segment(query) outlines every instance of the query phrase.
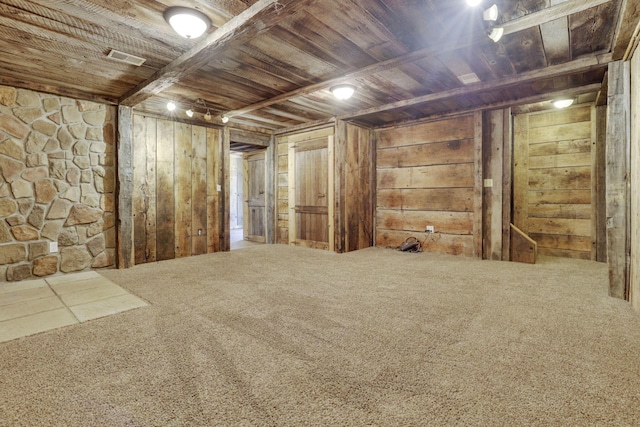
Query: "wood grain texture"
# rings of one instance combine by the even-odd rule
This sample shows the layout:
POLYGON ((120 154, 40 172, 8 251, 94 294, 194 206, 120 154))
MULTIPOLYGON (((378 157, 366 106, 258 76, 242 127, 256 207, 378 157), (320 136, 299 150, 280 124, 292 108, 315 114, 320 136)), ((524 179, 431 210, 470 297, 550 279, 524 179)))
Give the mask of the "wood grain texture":
POLYGON ((207 253, 207 149, 207 132, 206 128, 196 126, 192 126, 191 133, 192 151, 191 158, 192 162, 191 183, 191 202, 192 200, 191 212, 190 231, 192 243, 190 255, 199 255, 207 253))
POLYGON ((628 62, 616 61, 609 66, 609 77, 607 123, 606 165, 607 223, 607 257, 609 268, 609 296, 624 299, 628 298, 629 285, 628 236, 628 217, 627 212, 629 200, 628 188, 629 166, 628 161, 623 162, 619 159, 629 159, 630 147, 630 66, 628 62))
POLYGON ((377 183, 376 246, 397 246, 409 236, 424 233, 426 225, 434 225, 435 235, 428 236, 422 249, 468 256, 481 256, 481 203, 482 191, 481 187, 482 171, 482 129, 481 116, 467 115, 443 120, 381 130, 376 132, 378 164, 376 171, 377 183), (414 161, 405 159, 415 158, 416 153, 431 153, 414 161), (429 166, 413 166, 427 162, 429 166), (480 233, 480 238, 474 237, 475 233, 480 233))
POLYGON ((157 147, 157 253, 157 260, 175 259, 175 193, 174 189, 175 181, 175 172, 174 168, 175 162, 175 128, 172 122, 164 120, 157 120, 157 134, 158 138, 157 147))
POLYGON ((207 154, 207 252, 210 253, 221 251, 220 234, 222 226, 222 204, 220 198, 221 191, 218 190, 218 186, 222 187, 222 155, 221 132, 217 129, 207 128, 207 142, 206 146, 207 154))
POLYGON ((191 126, 183 123, 175 123, 175 185, 174 189, 175 193, 175 254, 176 258, 190 256, 192 247, 192 229, 191 227, 192 217, 192 139, 191 126))
POLYGON ((511 240, 510 253, 510 260, 516 262, 520 262, 532 264, 536 264, 538 250, 536 241, 532 239, 525 233, 514 225, 511 223, 511 235, 510 242, 511 240))
POLYGON ((133 112, 131 108, 123 106, 118 107, 118 158, 120 159, 118 163, 118 204, 117 251, 118 255, 117 260, 117 264, 118 268, 128 268, 134 265, 135 261, 135 255, 133 249, 134 234, 133 211, 133 140, 134 136, 133 125, 133 112))
MULTIPOLYGON (((631 155, 630 162, 632 166, 630 180, 630 197, 631 203, 630 210, 632 217, 630 233, 630 259, 629 300, 632 306, 635 310, 640 311, 640 225, 637 220, 640 214, 640 130, 637 126, 640 119, 640 89, 638 80, 633 78, 631 82, 631 89, 632 93, 631 100, 631 155)), ((635 76, 640 70, 640 53, 635 52, 631 60, 631 71, 635 76)))
POLYGON ((519 178, 514 184, 516 225, 522 232, 539 239, 540 253, 584 259, 596 259, 592 245, 584 246, 585 241, 595 242, 597 231, 593 190, 595 137, 592 110, 590 106, 581 106, 561 111, 538 112, 516 115, 516 155, 519 160, 515 167, 515 173, 519 178), (572 247, 567 247, 566 242, 579 242, 572 247), (522 165, 526 163, 526 171, 522 165))
POLYGON ((135 127, 133 151, 135 187, 133 202, 134 211, 135 263, 138 264, 220 251, 220 236, 223 218, 219 198, 218 185, 222 185, 222 152, 219 130, 168 121, 136 114, 134 118, 135 127))

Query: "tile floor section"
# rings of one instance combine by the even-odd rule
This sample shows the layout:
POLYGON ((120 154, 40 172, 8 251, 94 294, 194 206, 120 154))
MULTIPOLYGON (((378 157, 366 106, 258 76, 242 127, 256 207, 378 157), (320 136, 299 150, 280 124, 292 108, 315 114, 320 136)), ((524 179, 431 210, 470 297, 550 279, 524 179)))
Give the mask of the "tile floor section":
POLYGON ((0 284, 0 343, 26 336, 114 314, 148 305, 146 302, 93 271, 28 281, 0 284))

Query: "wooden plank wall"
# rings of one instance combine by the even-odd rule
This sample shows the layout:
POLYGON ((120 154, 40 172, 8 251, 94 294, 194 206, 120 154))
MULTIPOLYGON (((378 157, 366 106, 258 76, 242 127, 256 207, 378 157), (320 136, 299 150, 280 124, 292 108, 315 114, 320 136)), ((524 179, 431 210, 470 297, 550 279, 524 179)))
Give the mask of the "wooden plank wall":
POLYGON ((222 182, 222 156, 221 135, 219 130, 138 115, 133 116, 133 224, 135 264, 139 264, 220 251, 222 249, 220 240, 223 215, 218 187, 222 182))
POLYGON ((277 176, 276 183, 277 187, 276 192, 277 199, 276 208, 276 231, 275 242, 279 244, 289 244, 289 202, 288 171, 289 167, 288 160, 288 155, 289 147, 287 134, 276 138, 276 170, 277 176))
POLYGON ((631 119, 630 115, 631 101, 631 88, 630 63, 626 61, 616 61, 609 64, 608 79, 607 113, 606 174, 607 205, 606 209, 607 225, 607 256, 609 268, 609 294, 614 297, 624 299, 629 298, 630 266, 630 207, 629 190, 631 119))
POLYGON ((375 178, 375 149, 370 129, 339 121, 336 127, 336 174, 339 169, 343 172, 341 181, 336 178, 336 197, 336 201, 340 202, 336 207, 336 215, 342 217, 342 227, 337 228, 336 250, 340 252, 348 252, 369 247, 374 244, 375 178))
POLYGON ((631 179, 630 185, 631 195, 631 205, 630 209, 631 217, 630 244, 630 270, 629 299, 634 309, 640 312, 640 51, 636 50, 631 61, 631 149, 631 179))
POLYGON ((512 183, 512 142, 511 109, 503 109, 483 112, 483 177, 484 181, 483 200, 483 259, 498 260, 510 260, 511 193, 512 183))
POLYGON ((423 250, 469 256, 480 256, 481 226, 482 209, 481 204, 481 155, 482 123, 477 114, 473 114, 402 127, 376 130, 377 148, 377 186, 376 245, 383 247, 398 247, 407 237, 414 236, 424 241, 423 250), (435 234, 427 236, 424 229, 428 225, 435 226, 435 234))
POLYGON ((596 239, 594 207, 592 203, 592 167, 592 150, 596 139, 592 129, 592 106, 580 106, 574 108, 515 115, 514 123, 514 224, 538 243, 538 253, 544 255, 596 260, 596 239))
MULTIPOLYGON (((334 133, 334 148, 335 152, 333 169, 334 207, 334 248, 336 252, 347 252, 372 246, 374 241, 375 159, 375 144, 373 140, 373 132, 369 129, 344 122, 338 121, 333 129, 334 133)), ((310 130, 303 130, 294 134, 276 137, 277 210, 276 243, 289 244, 289 211, 288 186, 289 160, 288 156, 290 139, 298 140, 310 130)))

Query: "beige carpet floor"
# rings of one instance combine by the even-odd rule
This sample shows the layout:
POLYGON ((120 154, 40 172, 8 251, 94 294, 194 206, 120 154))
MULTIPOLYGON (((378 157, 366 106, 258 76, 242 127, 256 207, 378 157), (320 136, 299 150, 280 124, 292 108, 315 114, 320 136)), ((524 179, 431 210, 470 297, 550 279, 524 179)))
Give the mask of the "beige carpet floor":
POLYGON ((640 316, 625 302, 607 297, 607 266, 593 262, 546 258, 536 265, 483 261, 443 255, 402 253, 374 248, 342 255, 311 249, 262 245, 234 251, 102 272, 104 276, 149 302, 147 307, 0 344, 0 426, 433 426, 446 425, 631 426, 640 424, 640 316))

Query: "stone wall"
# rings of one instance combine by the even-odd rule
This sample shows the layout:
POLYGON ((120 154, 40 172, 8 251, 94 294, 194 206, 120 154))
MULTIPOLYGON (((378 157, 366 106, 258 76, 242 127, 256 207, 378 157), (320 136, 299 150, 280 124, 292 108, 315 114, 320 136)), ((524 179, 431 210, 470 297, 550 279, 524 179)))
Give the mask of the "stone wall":
POLYGON ((4 86, 0 86, 0 281, 16 281, 52 275, 113 266, 115 258, 115 161, 114 157, 115 125, 115 107, 4 86), (50 253, 50 242, 57 242, 59 251, 50 253))

